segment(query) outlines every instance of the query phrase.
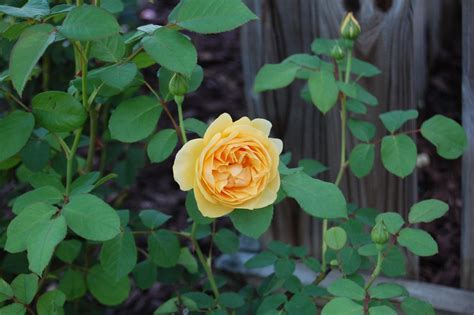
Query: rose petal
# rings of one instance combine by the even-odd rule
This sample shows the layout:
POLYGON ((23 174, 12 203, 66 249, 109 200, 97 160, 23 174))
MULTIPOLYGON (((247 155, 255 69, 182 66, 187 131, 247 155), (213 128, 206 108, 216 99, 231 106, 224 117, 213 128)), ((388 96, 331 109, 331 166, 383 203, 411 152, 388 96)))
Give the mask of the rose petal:
POLYGON ((280 155, 283 149, 283 144, 282 140, 275 138, 270 138, 270 140, 274 145, 278 155, 280 155))
POLYGON ((272 123, 269 121, 264 119, 260 119, 258 118, 251 121, 251 126, 261 131, 268 137, 270 133, 272 127, 272 123))
POLYGON ((195 168, 196 162, 204 146, 204 141, 201 139, 195 139, 186 143, 178 152, 175 159, 173 167, 173 175, 175 180, 179 185, 181 190, 186 191, 191 190, 193 187, 196 172, 195 168))
POLYGON ((205 198, 202 194, 199 188, 198 188, 194 190, 194 193, 198 208, 202 214, 202 215, 206 217, 215 218, 224 216, 228 214, 234 210, 233 208, 226 207, 222 205, 218 204, 212 203, 205 198))
POLYGON ((224 130, 232 124, 232 119, 230 115, 226 113, 224 113, 219 116, 216 120, 212 122, 206 131, 204 136, 204 140, 207 144, 214 135, 224 130))

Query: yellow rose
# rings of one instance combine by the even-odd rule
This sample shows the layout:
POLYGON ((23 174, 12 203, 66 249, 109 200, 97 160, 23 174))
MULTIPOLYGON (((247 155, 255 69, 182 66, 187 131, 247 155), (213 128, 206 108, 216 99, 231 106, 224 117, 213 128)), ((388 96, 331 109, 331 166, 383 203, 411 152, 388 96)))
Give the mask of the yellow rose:
POLYGON ((234 122, 228 113, 219 116, 208 128, 203 138, 191 140, 185 144, 177 154, 173 167, 174 178, 184 192, 193 189, 195 197, 200 212, 207 217, 220 217, 230 213, 236 208, 253 210, 270 205, 276 200, 280 184, 280 179, 278 171, 279 157, 282 150, 282 140, 269 138, 271 123, 263 119, 250 120, 246 116, 234 122))

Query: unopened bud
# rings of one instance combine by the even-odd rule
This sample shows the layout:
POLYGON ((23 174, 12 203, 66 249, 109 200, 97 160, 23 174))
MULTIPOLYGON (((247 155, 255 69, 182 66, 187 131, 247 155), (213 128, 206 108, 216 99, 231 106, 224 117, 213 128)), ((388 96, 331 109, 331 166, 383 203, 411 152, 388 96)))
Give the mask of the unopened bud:
POLYGON ((379 221, 373 228, 371 232, 371 237, 373 242, 378 245, 382 245, 386 244, 389 239, 389 233, 387 232, 386 227, 383 221, 379 221))
POLYGON ((331 53, 331 57, 335 59, 337 61, 341 61, 345 56, 344 50, 343 50, 339 44, 337 44, 332 48, 331 53))
POLYGON ((340 33, 342 38, 352 40, 356 40, 359 35, 361 31, 361 29, 360 25, 353 15, 350 11, 346 16, 341 24, 340 29, 340 33))
POLYGON ((176 96, 184 96, 188 91, 188 79, 182 75, 178 73, 175 73, 171 79, 169 83, 169 91, 171 95, 176 96))

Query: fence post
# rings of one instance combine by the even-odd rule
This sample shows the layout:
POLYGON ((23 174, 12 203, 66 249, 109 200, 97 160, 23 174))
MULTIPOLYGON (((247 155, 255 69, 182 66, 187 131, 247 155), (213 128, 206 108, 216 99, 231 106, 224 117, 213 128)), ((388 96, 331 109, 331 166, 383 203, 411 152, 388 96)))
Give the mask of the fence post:
POLYGON ((462 83, 463 109, 462 120, 468 136, 468 141, 469 147, 463 158, 462 187, 463 203, 461 257, 462 268, 461 273, 461 284, 463 288, 474 289, 474 23, 473 19, 474 13, 474 1, 470 0, 463 0, 463 6, 462 10, 463 18, 463 74, 462 83))

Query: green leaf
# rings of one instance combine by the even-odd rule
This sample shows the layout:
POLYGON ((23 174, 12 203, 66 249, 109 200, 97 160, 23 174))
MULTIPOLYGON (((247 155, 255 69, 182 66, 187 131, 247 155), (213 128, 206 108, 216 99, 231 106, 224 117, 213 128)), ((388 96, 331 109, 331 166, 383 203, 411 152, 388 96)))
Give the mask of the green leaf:
POLYGON ((413 224, 418 223, 423 223, 421 222, 427 223, 439 218, 445 215, 449 209, 449 205, 439 200, 433 199, 428 199, 430 200, 425 200, 417 203, 413 205, 410 209, 409 216, 409 223, 413 224))
POLYGON ((403 218, 402 218, 400 214, 393 212, 388 212, 380 214, 376 217, 376 222, 379 223, 377 222, 383 221, 385 225, 388 232, 392 234, 394 234, 398 233, 398 232, 405 222, 403 218))
POLYGON ((363 256, 377 256, 378 252, 376 245, 377 244, 372 243, 361 246, 358 250, 358 253, 363 256))
POLYGON ((112 138, 127 143, 131 143, 139 141, 149 136, 155 128, 161 114, 162 109, 155 99, 144 96, 141 96, 123 101, 112 114, 109 123, 109 128, 112 138))
POLYGON ((149 236, 148 241, 148 250, 150 257, 151 261, 155 264, 161 267, 167 268, 175 266, 177 264, 180 254, 180 244, 178 239, 172 232, 165 230, 159 230, 149 236))
POLYGON ((14 295, 17 300, 22 303, 26 304, 30 304, 33 300, 37 292, 38 288, 38 277, 33 274, 20 274, 11 282, 11 286, 14 295))
POLYGON ((369 142, 374 138, 376 130, 375 126, 371 123, 365 121, 354 119, 349 119, 348 124, 348 126, 350 130, 354 137, 361 141, 368 142, 369 142))
POLYGON ((382 162, 385 168, 391 173, 399 177, 403 178, 412 173, 416 165, 417 153, 416 145, 410 137, 404 134, 400 134, 395 136, 385 136, 382 141, 381 152, 382 162))
POLYGON ((461 156, 467 147, 467 138, 466 133, 462 126, 455 121, 442 115, 436 115, 423 123, 421 127, 421 133, 425 139, 426 139, 436 146, 437 152, 440 156, 446 159, 455 159, 461 156))
POLYGON ((181 247, 179 258, 177 263, 182 266, 186 268, 186 269, 189 273, 194 274, 198 272, 198 264, 196 258, 191 253, 187 247, 183 247, 182 249, 181 247))
POLYGON ((290 300, 290 301, 285 304, 285 310, 287 311, 288 315, 312 315, 317 314, 316 306, 312 299, 309 297, 305 296, 301 294, 295 294, 290 300))
POLYGON ((37 303, 37 307, 38 315, 65 315, 63 307, 66 300, 66 297, 64 293, 58 290, 50 291, 43 294, 39 299, 37 303))
POLYGON ((122 0, 102 0, 100 3, 100 7, 105 9, 111 13, 116 14, 122 12, 124 9, 124 5, 122 2, 122 0))
POLYGON ((5 280, 0 278, 0 302, 4 302, 5 301, 13 298, 13 291, 11 287, 5 280))
POLYGON ((185 36, 179 32, 165 27, 161 27, 153 35, 145 37, 142 42, 145 50, 154 60, 162 66, 172 71, 180 73, 190 77, 197 64, 197 52, 191 41, 185 36))
POLYGON ((50 186, 44 186, 37 189, 27 192, 15 199, 12 207, 12 211, 18 216, 24 209, 32 204, 36 203, 41 202, 45 203, 49 205, 53 205, 58 203, 64 199, 63 194, 54 187, 50 186))
POLYGON ((349 275, 355 273, 359 268, 362 262, 362 260, 358 252, 354 249, 350 247, 344 247, 338 254, 338 258, 339 264, 344 274, 349 275))
POLYGON ((157 267, 149 260, 145 260, 136 265, 135 270, 134 268, 133 274, 136 284, 139 288, 143 290, 151 288, 155 284, 157 277, 157 267))
MULTIPOLYGON (((364 77, 372 77, 380 74, 381 72, 377 67, 371 64, 361 60, 357 58, 352 57, 351 60, 351 73, 364 77)), ((346 67, 347 63, 347 59, 346 57, 341 65, 341 69, 345 72, 346 67)))
POLYGON ((50 147, 47 141, 44 141, 40 139, 30 139, 26 145, 20 152, 20 156, 23 163, 27 168, 33 172, 38 172, 44 169, 49 162, 50 154, 50 147))
POLYGON ((213 308, 215 303, 214 304, 214 299, 210 296, 209 295, 202 292, 188 292, 183 294, 183 296, 192 300, 196 303, 199 308, 213 308))
POLYGON ((178 137, 175 129, 164 129, 155 134, 148 144, 147 150, 148 156, 151 162, 155 163, 159 163, 167 159, 173 152, 178 142, 178 137))
POLYGON ((172 218, 168 215, 156 210, 150 209, 145 209, 147 210, 142 210, 139 215, 140 218, 144 226, 151 229, 155 229, 159 227, 164 224, 172 218))
POLYGON ((62 291, 66 295, 66 299, 69 301, 77 299, 85 295, 87 289, 85 279, 81 272, 69 269, 63 275, 60 279, 58 289, 62 291))
POLYGON ((290 63, 282 63, 278 64, 267 64, 262 67, 257 74, 254 85, 254 91, 258 93, 264 91, 277 89, 285 87, 292 83, 295 80, 297 71, 300 69, 297 65, 290 63))
POLYGON ((325 234, 324 239, 330 249, 339 250, 343 248, 346 243, 347 239, 347 235, 344 229, 340 227, 333 227, 329 229, 328 229, 325 234))
POLYGON ((279 258, 275 263, 275 273, 278 278, 286 279, 292 275, 295 270, 296 266, 294 261, 288 258, 279 258))
POLYGON ((350 98, 346 100, 346 108, 347 110, 356 114, 365 114, 367 113, 367 109, 365 105, 362 103, 354 99, 350 98))
POLYGON ((316 217, 330 219, 347 217, 346 201, 342 193, 336 185, 313 178, 301 172, 300 172, 284 177, 282 180, 282 187, 289 197, 294 198, 303 209, 309 214, 316 217))
POLYGON ((304 54, 296 54, 290 56, 283 61, 283 63, 290 63, 298 66, 299 69, 296 75, 296 78, 308 80, 311 75, 316 71, 317 71, 321 68, 327 70, 332 70, 323 67, 327 64, 318 57, 314 55, 304 54))
POLYGON ((74 8, 69 12, 61 27, 59 29, 60 33, 68 39, 82 41, 91 41, 106 38, 118 34, 120 30, 120 27, 115 17, 110 13, 104 9, 91 5, 83 5, 74 8))
POLYGON ((70 200, 64 207, 62 212, 66 219, 68 226, 78 235, 86 239, 96 241, 106 241, 115 237, 120 231, 120 220, 115 210, 102 200, 92 194, 72 196, 70 200))
POLYGON ((59 216, 54 219, 37 224, 30 232, 27 242, 27 249, 29 265, 30 270, 41 276, 44 269, 49 263, 55 248, 65 237, 67 233, 67 227, 65 219, 63 216, 59 216))
POLYGON ((319 261, 316 258, 312 257, 307 257, 302 260, 303 264, 311 270, 316 273, 319 273, 321 270, 321 265, 319 261))
POLYGON ((3 315, 23 315, 26 313, 26 309, 24 305, 16 303, 14 303, 0 308, 0 313, 3 315))
POLYGON ((382 271, 386 276, 393 277, 406 276, 406 259, 404 255, 401 250, 397 247, 393 247, 385 253, 385 258, 382 264, 382 271))
POLYGON ((377 285, 370 288, 369 291, 370 297, 376 299, 389 299, 397 297, 409 295, 406 289, 402 286, 398 284, 392 283, 382 283, 377 285))
POLYGON ((334 39, 316 38, 311 45, 311 49, 314 53, 318 54, 331 55, 332 50, 335 45, 338 44, 339 40, 334 39))
POLYGON ((100 172, 91 172, 84 175, 83 175, 74 180, 71 185, 71 195, 84 194, 88 193, 98 186, 99 186, 102 181, 106 178, 111 176, 113 174, 110 174, 106 176, 99 180, 100 176, 100 172))
POLYGON ((206 217, 203 216, 199 210, 194 196, 194 192, 193 191, 189 191, 186 196, 185 206, 188 214, 191 219, 198 224, 208 224, 214 221, 214 219, 206 217))
POLYGON ((257 315, 262 315, 273 314, 272 311, 274 311, 287 301, 287 297, 283 294, 279 293, 275 294, 273 294, 268 296, 263 299, 257 310, 257 315))
POLYGON ((19 111, 13 111, 5 117, 0 120, 0 137, 2 140, 2 148, 0 151, 0 161, 4 161, 18 153, 26 144, 34 128, 34 116, 30 113, 19 111))
POLYGON ((410 120, 418 118, 418 110, 396 110, 384 113, 379 116, 386 129, 391 133, 393 133, 399 129, 405 123, 410 120))
POLYGON ((260 268, 268 266, 273 265, 277 259, 276 255, 272 253, 267 251, 262 251, 264 252, 259 253, 251 258, 245 262, 245 267, 249 269, 260 268))
POLYGON ((74 97, 67 93, 59 91, 48 91, 35 95, 32 101, 32 105, 33 113, 38 123, 43 127, 52 132, 70 132, 82 126, 88 117, 81 103, 74 97))
POLYGON ((363 288, 353 281, 348 279, 339 279, 332 282, 327 288, 329 292, 335 296, 348 298, 360 301, 364 300, 365 296, 365 292, 364 288, 363 288))
POLYGON ((172 314, 178 312, 178 307, 177 305, 179 302, 177 298, 172 298, 161 304, 159 308, 155 310, 154 315, 165 314, 172 314))
POLYGON ((377 106, 378 102, 376 98, 361 86, 355 83, 349 83, 337 82, 338 86, 341 91, 347 96, 359 101, 365 104, 372 106, 377 106))
POLYGON ((111 277, 117 281, 126 276, 133 270, 137 262, 137 250, 134 237, 134 235, 129 231, 122 232, 113 239, 105 242, 102 247, 100 255, 100 262, 102 267, 111 277))
POLYGON ((292 247, 289 245, 285 243, 278 241, 271 241, 267 246, 269 250, 270 250, 278 256, 280 257, 284 257, 286 258, 290 256, 292 252, 292 247))
POLYGON ((221 294, 220 294, 218 298, 218 304, 222 306, 228 308, 235 309, 240 307, 244 305, 245 303, 244 299, 239 294, 232 292, 225 292, 221 294))
POLYGON ((438 246, 436 242, 429 233, 419 229, 405 228, 401 230, 397 239, 398 243, 406 248, 416 255, 424 257, 425 256, 430 256, 434 255, 438 253, 438 246))
POLYGON ((101 80, 107 85, 118 90, 122 90, 131 84, 138 72, 137 66, 133 63, 122 63, 113 65, 103 68, 99 69, 96 73, 101 80))
POLYGON ((435 312, 433 308, 429 303, 410 297, 408 297, 402 302, 401 307, 405 314, 408 315, 435 315, 435 312))
POLYGON ((42 17, 48 15, 50 11, 48 1, 46 0, 29 0, 23 7, 19 8, 14 7, 6 5, 0 5, 0 12, 13 17, 26 18, 33 18, 37 19, 42 17))
POLYGON ((234 226, 237 230, 243 234, 252 238, 258 239, 261 235, 267 231, 271 224, 273 216, 273 205, 271 205, 266 207, 258 209, 251 210, 245 209, 236 209, 231 212, 229 216, 234 226))
POLYGON ((397 312, 391 308, 387 306, 383 305, 379 306, 374 306, 369 308, 369 315, 397 315, 397 312))
POLYGON ((56 256, 62 261, 66 263, 71 264, 78 256, 80 252, 82 245, 80 241, 72 239, 73 240, 65 240, 60 243, 57 247, 56 252, 56 256))
POLYGON ((328 112, 336 103, 339 95, 339 90, 333 73, 326 71, 321 70, 321 71, 315 73, 310 76, 308 83, 310 93, 313 104, 324 114, 328 112))
POLYGON ((203 137, 208 127, 209 126, 205 123, 197 119, 193 118, 188 118, 184 120, 184 124, 185 128, 186 131, 196 133, 198 136, 203 137))
POLYGON ((347 298, 343 297, 339 297, 333 299, 323 307, 321 315, 364 315, 364 310, 363 306, 347 298))
POLYGON ((226 32, 234 29, 248 22, 257 18, 241 0, 228 0, 224 1, 218 0, 185 0, 180 3, 171 13, 169 17, 169 22, 176 24, 181 27, 191 31, 204 34, 226 32))
POLYGON ((369 174, 373 167, 375 156, 375 144, 358 144, 350 153, 349 161, 349 165, 353 173, 356 177, 361 178, 369 174))
POLYGON ((42 203, 35 203, 25 208, 17 217, 16 217, 9 223, 7 230, 7 240, 5 246, 5 250, 11 253, 17 253, 27 249, 27 241, 31 231, 41 224, 49 221, 49 219, 56 213, 56 207, 42 203))
POLYGON ((324 165, 318 161, 311 159, 303 159, 298 162, 298 167, 303 167, 303 171, 307 174, 312 177, 317 175, 329 169, 324 165))
POLYGON ((108 274, 100 265, 94 265, 89 271, 87 275, 87 286, 94 297, 102 304, 109 306, 119 305, 126 300, 129 294, 131 286, 128 276, 118 280, 108 274))
POLYGON ((33 69, 50 44, 54 42, 56 35, 56 33, 53 26, 48 24, 39 24, 27 28, 21 35, 11 51, 9 68, 9 72, 13 85, 21 97, 25 86, 31 74, 33 69))
POLYGON ((95 58, 102 61, 107 62, 117 63, 124 56, 125 52, 125 45, 123 40, 121 36, 117 34, 118 35, 113 35, 104 39, 92 42, 90 53, 91 57, 95 58))
POLYGON ((228 229, 223 228, 225 229, 220 229, 216 234, 214 238, 214 241, 216 245, 221 252, 225 254, 231 254, 238 251, 239 247, 239 239, 235 233, 228 229))

